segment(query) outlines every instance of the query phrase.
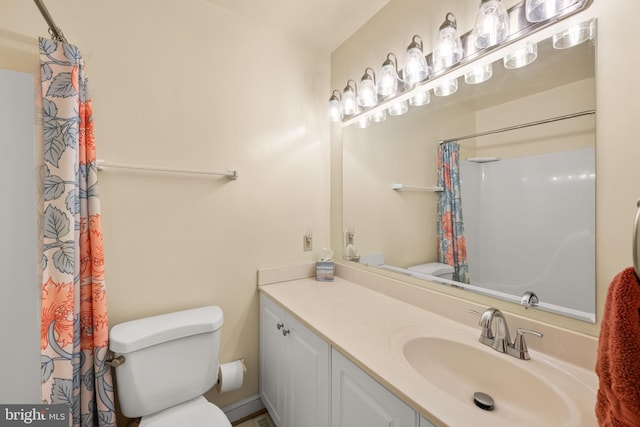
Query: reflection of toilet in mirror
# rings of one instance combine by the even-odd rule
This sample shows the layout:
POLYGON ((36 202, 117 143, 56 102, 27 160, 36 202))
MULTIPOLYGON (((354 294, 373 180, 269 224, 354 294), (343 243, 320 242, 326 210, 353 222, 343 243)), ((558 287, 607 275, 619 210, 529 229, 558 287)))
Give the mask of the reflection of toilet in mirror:
POLYGON ((165 427, 186 426, 231 427, 231 423, 220 408, 206 400, 203 395, 218 382, 220 338, 220 329, 223 323, 223 313, 219 307, 209 306, 130 321, 114 326, 110 334, 110 347, 119 363, 115 369, 116 375, 118 400, 123 414, 129 418, 141 418, 139 427, 165 427))
POLYGON ((410 270, 412 276, 420 277, 424 275, 430 276, 434 276, 441 279, 449 280, 453 280, 454 267, 447 264, 440 263, 436 262, 431 262, 433 263, 428 263, 416 265, 408 267, 408 270, 410 270))

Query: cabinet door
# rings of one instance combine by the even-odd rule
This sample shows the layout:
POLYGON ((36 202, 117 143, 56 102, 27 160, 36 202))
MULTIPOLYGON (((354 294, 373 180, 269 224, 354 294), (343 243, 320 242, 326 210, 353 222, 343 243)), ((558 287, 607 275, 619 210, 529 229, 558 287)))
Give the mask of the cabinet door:
POLYGON ((332 427, 417 427, 418 423, 417 413, 358 367, 334 349, 332 355, 332 427))
POLYGON ((287 336, 290 342, 290 362, 287 368, 288 379, 287 383, 286 418, 285 425, 289 427, 329 427, 330 423, 330 345, 289 315, 286 321, 286 327, 289 332, 287 336))
POLYGON ((420 416, 420 427, 434 427, 436 426, 429 421, 423 416, 420 416))
POLYGON ((262 294, 260 300, 260 384, 259 388, 261 398, 277 426, 284 427, 283 419, 285 407, 285 369, 289 354, 287 343, 289 342, 283 334, 285 315, 284 310, 262 294))

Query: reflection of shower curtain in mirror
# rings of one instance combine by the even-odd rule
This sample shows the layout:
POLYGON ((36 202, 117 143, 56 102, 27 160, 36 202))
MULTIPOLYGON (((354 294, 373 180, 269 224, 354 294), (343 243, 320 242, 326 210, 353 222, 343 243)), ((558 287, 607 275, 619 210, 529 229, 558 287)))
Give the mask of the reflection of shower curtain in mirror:
POLYGON ((443 191, 439 193, 438 208, 438 220, 437 225, 439 262, 451 265, 455 268, 453 280, 469 284, 469 278, 466 245, 461 204, 460 178, 459 167, 459 144, 455 142, 448 142, 439 145, 438 166, 438 186, 442 187, 443 191))
POLYGON ((46 403, 70 405, 73 426, 90 426, 111 427, 116 425, 111 372, 106 362, 108 354, 108 330, 100 208, 97 190, 97 171, 91 102, 87 94, 87 83, 82 56, 75 46, 40 38, 41 77, 43 98, 44 162, 43 259, 41 337, 42 398, 46 403))

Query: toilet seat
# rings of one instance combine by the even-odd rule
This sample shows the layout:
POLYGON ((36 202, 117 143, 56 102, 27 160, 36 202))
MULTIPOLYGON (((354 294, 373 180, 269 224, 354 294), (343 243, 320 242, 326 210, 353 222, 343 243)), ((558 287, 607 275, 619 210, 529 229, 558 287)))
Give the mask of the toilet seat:
POLYGON ((224 413, 220 408, 206 400, 202 395, 196 398, 151 415, 146 416, 142 418, 139 427, 174 427, 178 426, 185 427, 231 427, 231 423, 224 413))

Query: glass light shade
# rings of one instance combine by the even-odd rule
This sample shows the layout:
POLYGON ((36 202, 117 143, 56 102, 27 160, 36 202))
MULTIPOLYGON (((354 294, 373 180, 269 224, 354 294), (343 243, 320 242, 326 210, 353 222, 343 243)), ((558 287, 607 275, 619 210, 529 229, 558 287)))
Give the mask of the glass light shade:
POLYGON ((343 116, 340 101, 336 98, 332 98, 329 102, 329 117, 332 122, 337 122, 341 120, 343 116))
POLYGON ((595 20, 593 18, 592 20, 580 23, 564 31, 553 35, 552 38, 553 47, 557 49, 564 49, 572 47, 594 38, 596 30, 595 20))
POLYGON ((390 64, 383 65, 380 75, 378 87, 378 93, 384 97, 393 95, 397 92, 398 82, 398 75, 394 64, 390 64))
POLYGON ((525 7, 525 13, 526 19, 530 22, 540 22, 545 21, 556 16, 564 9, 577 1, 578 0, 526 0, 525 7))
POLYGON ((386 110, 383 109, 370 114, 370 121, 377 123, 384 122, 386 119, 386 110))
POLYGON ((403 70, 402 68, 403 79, 409 86, 420 82, 427 78, 428 74, 428 66, 422 50, 418 47, 410 47, 407 51, 405 58, 403 70))
POLYGON ((413 96, 409 99, 409 104, 412 106, 420 106, 429 104, 431 100, 429 90, 423 90, 419 91, 413 96))
POLYGON ((537 57, 537 43, 527 42, 523 47, 511 53, 506 55, 503 60, 504 66, 507 69, 514 69, 523 67, 533 62, 537 57))
POLYGON ((371 124, 369 120, 368 116, 364 115, 357 120, 357 126, 360 128, 368 128, 370 125, 371 124))
POLYGON ((434 88, 434 94, 437 96, 448 96, 454 93, 458 90, 458 79, 456 78, 444 82, 434 88))
POLYGON ((478 84, 484 82, 488 80, 492 77, 492 64, 490 63, 482 66, 477 67, 466 73, 465 74, 465 83, 470 84, 478 84))
POLYGON ((406 100, 402 100, 404 101, 397 101, 392 104, 389 108, 389 114, 392 116, 398 116, 404 114, 408 111, 408 104, 406 100))
POLYGON ((488 0, 482 2, 479 9, 472 34, 474 40, 475 48, 482 49, 495 45, 505 39, 509 34, 509 16, 507 10, 500 0, 488 0))
POLYGON ((363 78, 360 85, 358 99, 358 104, 365 108, 374 107, 377 103, 377 93, 375 85, 372 79, 368 78, 363 78))
POLYGON ((447 27, 440 30, 439 37, 435 44, 432 56, 434 72, 456 64, 461 61, 463 54, 463 49, 461 40, 454 27, 447 27))
POLYGON ((342 110, 344 115, 352 115, 358 112, 358 106, 355 93, 350 87, 346 87, 344 91, 342 97, 342 110))

